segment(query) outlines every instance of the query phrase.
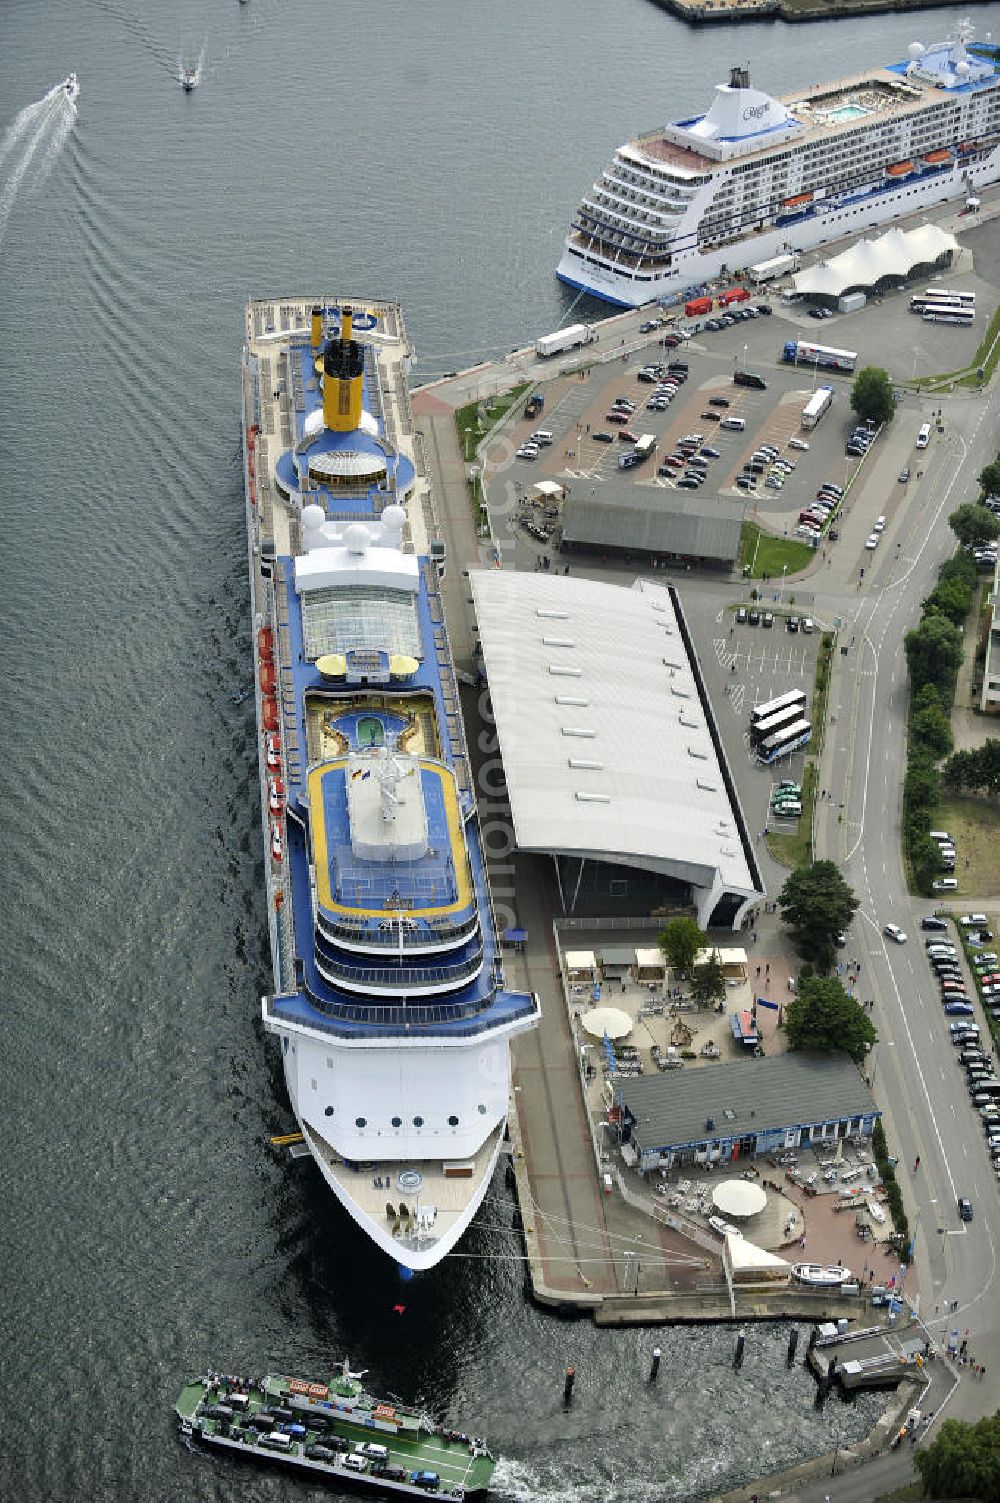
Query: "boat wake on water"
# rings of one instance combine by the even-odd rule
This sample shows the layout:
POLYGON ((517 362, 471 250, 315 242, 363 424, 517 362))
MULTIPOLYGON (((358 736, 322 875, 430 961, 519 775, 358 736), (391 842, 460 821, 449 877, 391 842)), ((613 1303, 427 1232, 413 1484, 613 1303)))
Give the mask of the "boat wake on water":
POLYGON ((79 85, 74 73, 50 90, 39 100, 22 109, 0 139, 0 241, 21 190, 37 191, 49 177, 76 122, 79 85))

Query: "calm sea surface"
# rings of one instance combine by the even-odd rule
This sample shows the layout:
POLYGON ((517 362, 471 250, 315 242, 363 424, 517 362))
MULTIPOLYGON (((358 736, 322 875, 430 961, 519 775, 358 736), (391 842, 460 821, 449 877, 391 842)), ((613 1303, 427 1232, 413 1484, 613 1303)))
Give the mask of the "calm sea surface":
POLYGON ((286 1478, 190 1453, 175 1437, 169 1409, 183 1378, 207 1365, 319 1375, 346 1353, 373 1381, 486 1433, 504 1458, 496 1479, 503 1499, 617 1503, 692 1497, 864 1432, 878 1402, 814 1411, 812 1382, 784 1371, 784 1330, 753 1329, 742 1374, 731 1373, 731 1332, 666 1331, 660 1385, 645 1385, 652 1333, 609 1333, 553 1320, 527 1304, 503 1180, 458 1257, 401 1290, 394 1267, 372 1253, 304 1164, 289 1166, 267 1143, 291 1124, 278 1063, 256 1020, 267 978, 251 703, 231 699, 251 678, 238 446, 241 308, 248 293, 367 292, 401 299, 424 377, 555 328, 572 300, 552 275, 576 200, 626 134, 703 107, 731 63, 750 61, 756 83, 775 90, 900 55, 909 40, 945 32, 946 13, 793 29, 778 25, 691 32, 645 1, 394 5, 381 0, 175 0, 4 0, 0 70, 0 426, 2 549, 3 1072, 0 1093, 0 1498, 21 1500, 308 1499, 316 1490, 286 1478), (83 84, 78 116, 46 93, 73 69, 83 84), (201 85, 189 98, 176 84, 181 57, 201 57, 201 85), (568 1360, 579 1372, 573 1407, 563 1412, 561 1374, 568 1360))

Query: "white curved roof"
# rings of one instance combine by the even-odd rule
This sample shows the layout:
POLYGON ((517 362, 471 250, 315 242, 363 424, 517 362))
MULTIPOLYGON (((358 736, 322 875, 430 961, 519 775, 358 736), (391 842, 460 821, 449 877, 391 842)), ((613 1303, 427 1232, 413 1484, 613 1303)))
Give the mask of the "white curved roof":
POLYGON ((958 249, 957 239, 935 225, 927 224, 906 232, 896 226, 875 240, 862 240, 836 257, 796 274, 792 280, 797 294, 839 296, 850 289, 869 289, 888 276, 906 277, 914 267, 935 262, 945 251, 958 249))
POLYGON ((522 850, 575 855, 633 865, 673 875, 700 888, 722 888, 751 895, 757 891, 668 589, 639 580, 633 589, 559 574, 472 570, 470 577, 517 843, 522 850))

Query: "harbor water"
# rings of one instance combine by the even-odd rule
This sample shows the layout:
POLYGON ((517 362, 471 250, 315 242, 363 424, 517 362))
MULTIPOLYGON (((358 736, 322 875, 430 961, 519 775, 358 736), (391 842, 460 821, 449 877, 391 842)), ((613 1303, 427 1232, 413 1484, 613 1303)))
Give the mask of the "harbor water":
POLYGON ((732 1372, 732 1331, 704 1327, 656 1332, 664 1357, 656 1387, 647 1383, 653 1332, 605 1332, 545 1315, 524 1299, 521 1251, 502 1175, 475 1228, 442 1268, 404 1285, 339 1211, 307 1161, 291 1165, 268 1140, 292 1126, 277 1058, 257 1020, 268 973, 263 906, 239 446, 238 370, 243 305, 249 293, 368 293, 399 298, 418 354, 415 380, 505 351, 559 324, 575 301, 552 277, 577 199, 624 136, 703 107, 732 62, 750 60, 755 83, 776 90, 834 75, 946 31, 951 11, 815 26, 688 29, 646 0, 593 9, 568 0, 461 9, 444 0, 404 8, 345 0, 176 0, 6 0, 0 74, 0 495, 3 511, 3 755, 4 1005, 0 1498, 36 1503, 307 1498, 311 1485, 186 1450, 172 1429, 170 1406, 184 1379, 206 1367, 321 1377, 338 1356, 369 1370, 373 1390, 424 1400, 438 1415, 483 1431, 502 1456, 495 1487, 503 1500, 689 1499, 862 1435, 882 1400, 814 1408, 812 1379, 784 1366, 785 1329, 752 1327, 741 1372, 732 1372), (81 80, 78 112, 52 89, 73 70, 81 80), (572 1406, 562 1406, 565 1364, 578 1372, 572 1406), (200 69, 191 95, 178 85, 186 61, 200 69))

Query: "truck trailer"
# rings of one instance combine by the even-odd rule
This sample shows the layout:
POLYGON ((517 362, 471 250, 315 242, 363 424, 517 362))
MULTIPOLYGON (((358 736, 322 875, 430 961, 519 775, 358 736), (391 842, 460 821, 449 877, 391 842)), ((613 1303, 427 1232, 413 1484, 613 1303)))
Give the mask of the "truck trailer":
POLYGON ((797 271, 800 264, 800 257, 794 253, 786 253, 749 267, 749 278, 758 285, 766 282, 797 271))
POLYGON ((535 346, 536 354, 540 357, 546 358, 568 350, 581 347, 597 339, 597 332, 592 326, 583 324, 574 324, 538 339, 535 346))

